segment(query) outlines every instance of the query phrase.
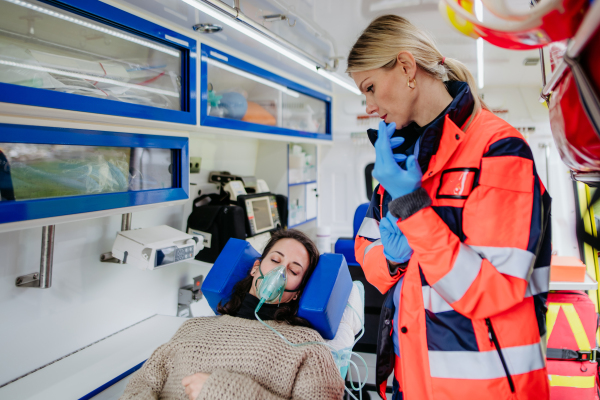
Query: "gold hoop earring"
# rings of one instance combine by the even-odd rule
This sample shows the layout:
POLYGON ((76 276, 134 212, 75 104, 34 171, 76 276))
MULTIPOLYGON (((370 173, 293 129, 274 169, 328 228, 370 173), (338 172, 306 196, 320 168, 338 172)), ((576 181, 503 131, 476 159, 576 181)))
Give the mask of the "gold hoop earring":
POLYGON ((415 89, 416 85, 416 79, 415 77, 412 81, 413 85, 412 87, 411 84, 411 80, 409 79, 408 78, 407 85, 408 87, 412 89, 415 89))

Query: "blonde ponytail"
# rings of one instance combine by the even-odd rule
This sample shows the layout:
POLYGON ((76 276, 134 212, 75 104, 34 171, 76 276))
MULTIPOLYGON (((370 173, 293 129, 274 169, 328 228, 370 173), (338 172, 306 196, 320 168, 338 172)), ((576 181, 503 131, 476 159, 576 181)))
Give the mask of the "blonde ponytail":
POLYGON ((365 29, 354 45, 349 54, 347 73, 359 72, 381 68, 393 68, 396 62, 398 54, 403 51, 407 51, 411 53, 420 69, 431 76, 442 81, 462 81, 468 84, 473 95, 475 103, 473 112, 477 113, 481 108, 488 109, 478 95, 475 79, 465 65, 457 60, 443 57, 437 48, 432 38, 402 17, 394 15, 386 15, 377 18, 365 29))

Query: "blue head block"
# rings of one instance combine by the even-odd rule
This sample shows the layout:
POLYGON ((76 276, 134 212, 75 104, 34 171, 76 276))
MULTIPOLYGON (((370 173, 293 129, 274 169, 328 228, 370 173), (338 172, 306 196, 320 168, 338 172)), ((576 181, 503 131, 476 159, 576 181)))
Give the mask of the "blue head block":
MULTIPOLYGON (((337 331, 352 288, 352 280, 344 257, 339 254, 322 254, 318 263, 302 294, 298 315, 308 320, 324 339, 333 339, 337 331)), ((227 243, 203 283, 202 291, 212 309, 217 313, 216 308, 220 301, 223 305, 229 300, 235 284, 247 276, 256 259, 261 256, 247 241, 231 238, 227 243)))
POLYGON ((340 254, 331 254, 327 253, 321 255, 317 266, 307 284, 300 299, 299 316, 308 320, 324 339, 333 339, 337 331, 352 288, 352 281, 345 258, 340 254))
POLYGON ((202 287, 202 291, 213 311, 217 314, 217 307, 220 301, 223 305, 229 300, 235 284, 247 276, 254 262, 261 256, 247 241, 231 238, 227 243, 220 254, 203 283, 202 287))

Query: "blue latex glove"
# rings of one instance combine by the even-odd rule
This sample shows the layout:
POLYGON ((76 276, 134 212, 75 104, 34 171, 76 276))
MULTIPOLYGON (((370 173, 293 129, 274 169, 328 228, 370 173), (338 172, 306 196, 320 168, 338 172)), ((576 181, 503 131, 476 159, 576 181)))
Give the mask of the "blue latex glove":
POLYGON ((395 131, 396 126, 393 122, 386 126, 385 122, 381 121, 379 127, 378 137, 375 143, 376 155, 376 160, 374 169, 372 174, 388 192, 395 199, 410 193, 418 189, 421 185, 422 173, 419 165, 413 155, 408 157, 406 163, 407 170, 400 168, 392 151, 392 143, 390 139, 391 134, 395 131))
MULTIPOLYGON (((393 124, 388 125, 385 131, 385 133, 389 139, 391 149, 395 149, 404 143, 405 138, 401 137, 392 138, 392 136, 395 132, 395 123, 391 123, 393 124)), ((407 156, 403 154, 393 154, 393 157, 397 163, 402 162, 407 159, 407 156)), ((382 134, 381 125, 378 133, 378 137, 382 134)))
POLYGON ((401 263, 409 261, 414 251, 410 247, 406 238, 397 225, 397 219, 388 211, 386 217, 381 220, 379 226, 381 236, 381 240, 384 248, 384 254, 387 259, 394 262, 401 263))

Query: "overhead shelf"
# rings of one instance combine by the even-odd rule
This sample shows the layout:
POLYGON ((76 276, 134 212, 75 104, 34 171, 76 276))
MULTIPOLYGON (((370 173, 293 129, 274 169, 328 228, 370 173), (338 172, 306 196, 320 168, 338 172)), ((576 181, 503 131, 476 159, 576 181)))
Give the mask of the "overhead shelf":
POLYGON ((588 272, 586 272, 585 278, 584 282, 561 282, 563 281, 555 282, 550 282, 549 286, 551 290, 562 290, 560 291, 569 290, 598 290, 598 283, 590 276, 588 272))

